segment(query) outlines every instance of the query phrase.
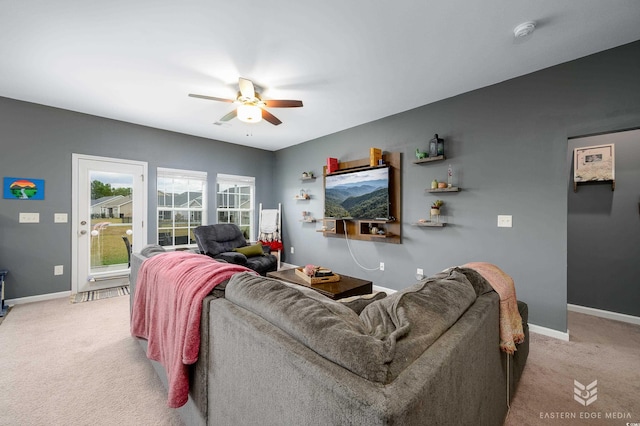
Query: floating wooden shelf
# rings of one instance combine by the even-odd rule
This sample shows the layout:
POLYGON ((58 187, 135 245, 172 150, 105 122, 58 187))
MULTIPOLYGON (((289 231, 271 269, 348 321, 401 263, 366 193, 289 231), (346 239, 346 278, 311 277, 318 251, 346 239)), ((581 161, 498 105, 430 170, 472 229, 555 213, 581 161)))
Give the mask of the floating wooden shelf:
POLYGON ((314 223, 318 221, 315 219, 308 220, 304 219, 306 220, 300 220, 300 222, 305 223, 314 223))
POLYGON ((462 189, 458 187, 446 187, 448 188, 429 189, 427 189, 428 192, 433 193, 452 192, 458 192, 462 189))
POLYGON ((432 157, 428 157, 423 159, 415 160, 412 162, 415 164, 421 164, 428 163, 432 162, 445 160, 447 158, 443 155, 439 155, 441 156, 432 157))
POLYGON ((315 175, 314 177, 301 177, 300 180, 303 181, 315 181, 316 179, 315 175))
POLYGON ((294 199, 300 201, 307 201, 311 199, 311 196, 309 196, 305 198, 306 197, 295 196, 294 199))
POLYGON ((442 227, 446 226, 446 223, 440 222, 433 222, 430 221, 426 222, 418 222, 411 225, 413 225, 419 227, 442 227))

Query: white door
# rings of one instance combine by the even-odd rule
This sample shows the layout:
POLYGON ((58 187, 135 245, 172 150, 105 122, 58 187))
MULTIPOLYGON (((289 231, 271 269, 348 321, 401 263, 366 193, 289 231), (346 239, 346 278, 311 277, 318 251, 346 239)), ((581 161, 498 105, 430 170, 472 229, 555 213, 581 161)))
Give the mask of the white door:
POLYGON ((133 250, 138 251, 146 244, 147 193, 146 189, 147 163, 137 161, 73 154, 72 180, 73 186, 72 191, 72 293, 122 286, 128 284, 129 264, 129 256, 124 238, 127 238, 133 250))

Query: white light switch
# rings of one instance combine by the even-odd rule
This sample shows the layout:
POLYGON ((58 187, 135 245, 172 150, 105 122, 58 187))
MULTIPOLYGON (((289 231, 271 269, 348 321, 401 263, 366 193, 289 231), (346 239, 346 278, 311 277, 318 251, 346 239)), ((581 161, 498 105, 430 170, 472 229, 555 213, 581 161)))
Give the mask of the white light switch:
POLYGON ((19 223, 39 223, 39 213, 20 213, 19 216, 19 223))
POLYGON ((68 217, 67 213, 55 213, 54 216, 54 223, 67 223, 68 221, 68 217))
POLYGON ((54 268, 54 275, 63 275, 63 265, 55 265, 54 268))
POLYGON ((497 226, 500 227, 512 227, 512 216, 510 215, 498 215, 497 226))

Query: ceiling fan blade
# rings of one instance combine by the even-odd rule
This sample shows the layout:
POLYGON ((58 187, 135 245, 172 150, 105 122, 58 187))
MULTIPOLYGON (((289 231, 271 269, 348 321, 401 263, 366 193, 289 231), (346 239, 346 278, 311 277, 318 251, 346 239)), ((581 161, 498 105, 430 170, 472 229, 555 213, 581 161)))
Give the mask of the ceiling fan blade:
POLYGON ((302 107, 303 105, 302 101, 298 100, 265 100, 263 101, 267 107, 278 108, 302 107))
POLYGON ((228 121, 236 117, 237 115, 237 109, 235 109, 233 110, 221 118, 219 121, 228 121))
POLYGON ((240 77, 239 80, 239 85, 240 91, 243 97, 248 98, 254 98, 255 96, 255 89, 253 84, 250 80, 240 77))
POLYGON ((272 124, 277 126, 278 125, 282 123, 279 119, 265 109, 262 109, 262 118, 272 124))
POLYGON ((232 103, 235 101, 233 100, 222 98, 208 96, 195 94, 189 94, 188 96, 196 98, 200 98, 202 99, 218 101, 232 103))

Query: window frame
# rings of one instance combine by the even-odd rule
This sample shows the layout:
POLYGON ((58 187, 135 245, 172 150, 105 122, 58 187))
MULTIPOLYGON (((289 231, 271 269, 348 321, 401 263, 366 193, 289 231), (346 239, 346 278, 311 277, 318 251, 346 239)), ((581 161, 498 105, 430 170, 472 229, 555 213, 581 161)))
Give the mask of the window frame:
MULTIPOLYGON (((255 177, 250 176, 234 175, 218 173, 216 177, 216 223, 237 223, 235 222, 221 222, 220 217, 221 213, 227 213, 236 212, 241 216, 240 223, 242 224, 242 217, 248 217, 249 225, 248 241, 255 241, 256 232, 255 213, 256 209, 255 202, 255 194, 256 190, 255 183, 255 177), (227 203, 227 207, 222 207, 220 201, 221 196, 225 197, 229 199, 232 195, 229 193, 220 192, 220 184, 232 185, 244 187, 249 187, 249 200, 250 208, 245 209, 234 207, 228 207, 232 203, 227 203)), ((241 198, 241 194, 236 195, 241 198)))
POLYGON ((208 184, 208 177, 207 172, 200 171, 158 167, 156 171, 156 204, 157 202, 156 217, 157 222, 156 231, 156 241, 166 249, 186 249, 198 247, 195 241, 195 236, 193 236, 193 243, 190 242, 193 230, 198 226, 207 224, 208 212, 207 192, 208 184), (202 186, 199 207, 192 207, 192 202, 197 201, 198 197, 192 200, 187 196, 187 205, 175 206, 176 195, 184 194, 184 192, 191 193, 190 186, 191 182, 199 182, 202 186), (160 186, 163 179, 173 179, 171 195, 171 206, 161 205, 159 201, 161 191, 167 194, 166 186, 160 186), (186 244, 175 244, 176 230, 182 230, 187 228, 187 233, 188 239, 186 244), (161 241, 160 234, 162 230, 170 230, 173 245, 166 245, 160 244, 161 241), (175 218, 177 214, 182 214, 186 211, 187 221, 186 226, 176 226, 175 218), (175 180, 184 180, 181 184, 186 186, 186 191, 175 193, 175 180), (172 222, 171 226, 161 226, 161 220, 171 220, 172 222), (194 214, 199 212, 200 220, 195 220, 196 226, 192 224, 194 214), (165 217, 167 212, 171 212, 171 218, 167 219, 162 219, 161 216, 165 217))

